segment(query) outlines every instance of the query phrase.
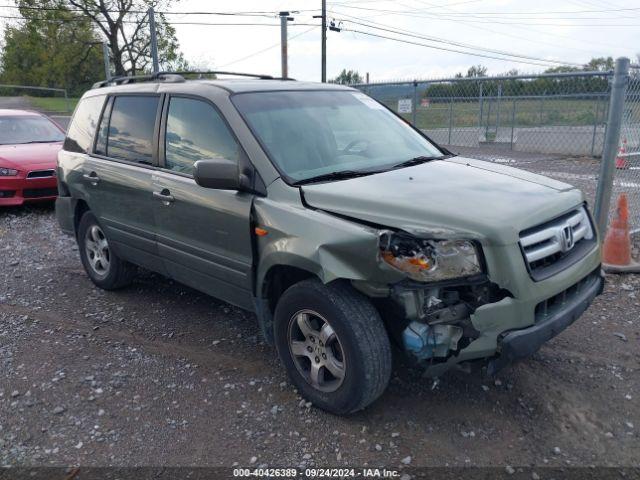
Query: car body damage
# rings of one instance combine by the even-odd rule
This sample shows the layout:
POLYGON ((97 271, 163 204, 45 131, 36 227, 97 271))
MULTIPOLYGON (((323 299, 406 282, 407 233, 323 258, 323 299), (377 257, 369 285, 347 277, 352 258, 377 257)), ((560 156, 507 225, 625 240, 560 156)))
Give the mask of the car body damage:
POLYGON ((519 244, 520 231, 571 210, 584 202, 582 194, 566 184, 506 167, 487 168, 473 160, 453 159, 346 181, 305 185, 297 192, 280 180, 271 184, 267 198, 257 198, 253 207, 256 224, 270 232, 258 240, 258 266, 256 274, 256 298, 265 298, 270 271, 279 265, 291 265, 315 275, 326 283, 341 279, 350 281, 356 289, 370 297, 378 309, 395 344, 431 375, 439 375, 457 363, 499 356, 502 337, 508 332, 530 327, 536 323, 536 305, 599 270, 600 259, 596 243, 583 260, 542 283, 534 281, 527 270, 519 244), (447 174, 467 183, 466 189, 476 189, 473 202, 465 202, 451 187, 424 187, 432 176, 443 178, 447 174), (394 187, 381 195, 381 182, 394 187), (451 249, 456 249, 457 257, 446 256, 451 249), (528 205, 515 198, 527 198, 528 205), (435 261, 433 253, 443 254, 435 261), (550 193, 556 201, 548 202, 550 193))

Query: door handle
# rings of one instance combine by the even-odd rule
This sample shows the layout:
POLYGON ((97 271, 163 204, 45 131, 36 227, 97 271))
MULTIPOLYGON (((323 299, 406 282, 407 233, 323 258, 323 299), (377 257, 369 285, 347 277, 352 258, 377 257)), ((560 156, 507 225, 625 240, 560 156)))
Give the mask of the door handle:
POLYGON ((84 179, 89 181, 93 186, 97 185, 100 180, 100 179, 96 173, 94 172, 89 173, 91 174, 86 174, 86 172, 83 176, 84 179))
POLYGON ((167 189, 163 189, 163 190, 159 192, 155 191, 153 193, 154 198, 160 199, 165 205, 169 205, 170 203, 174 202, 174 198, 167 189))

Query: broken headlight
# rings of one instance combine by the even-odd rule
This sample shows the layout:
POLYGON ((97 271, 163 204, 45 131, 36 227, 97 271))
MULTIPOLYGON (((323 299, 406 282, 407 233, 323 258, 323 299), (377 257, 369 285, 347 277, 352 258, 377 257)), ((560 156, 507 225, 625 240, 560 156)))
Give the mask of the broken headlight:
POLYGON ((468 240, 444 240, 422 239, 405 234, 397 234, 390 232, 383 232, 380 236, 380 251, 381 259, 394 268, 404 273, 412 280, 423 282, 434 282, 472 276, 482 273, 482 269, 478 250, 473 242, 468 240))

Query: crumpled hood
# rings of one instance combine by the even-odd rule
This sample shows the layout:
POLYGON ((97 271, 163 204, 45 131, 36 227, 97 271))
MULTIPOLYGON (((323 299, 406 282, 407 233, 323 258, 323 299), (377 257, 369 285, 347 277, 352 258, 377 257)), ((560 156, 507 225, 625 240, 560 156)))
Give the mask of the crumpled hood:
POLYGON ((558 216, 581 203, 584 198, 581 192, 571 185, 525 171, 489 162, 460 157, 433 161, 415 166, 348 180, 301 186, 305 201, 312 207, 380 225, 404 230, 417 235, 440 237, 469 237, 504 245, 517 242, 520 231, 558 216))
POLYGON ((52 143, 38 143, 11 145, 0 145, 0 166, 15 168, 19 170, 26 170, 36 166, 44 168, 55 168, 56 166, 58 152, 62 147, 62 142, 54 142, 52 143))

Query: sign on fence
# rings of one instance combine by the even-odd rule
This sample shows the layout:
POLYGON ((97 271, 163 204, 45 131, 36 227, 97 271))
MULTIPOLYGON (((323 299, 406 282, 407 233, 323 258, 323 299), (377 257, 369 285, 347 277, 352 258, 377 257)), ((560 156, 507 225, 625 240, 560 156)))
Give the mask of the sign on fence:
POLYGON ((399 99, 398 102, 398 113, 411 113, 412 111, 412 100, 410 99, 399 99))

